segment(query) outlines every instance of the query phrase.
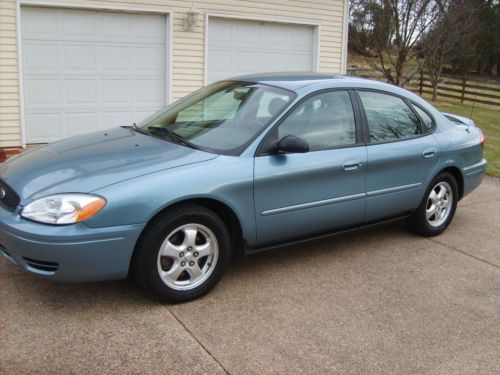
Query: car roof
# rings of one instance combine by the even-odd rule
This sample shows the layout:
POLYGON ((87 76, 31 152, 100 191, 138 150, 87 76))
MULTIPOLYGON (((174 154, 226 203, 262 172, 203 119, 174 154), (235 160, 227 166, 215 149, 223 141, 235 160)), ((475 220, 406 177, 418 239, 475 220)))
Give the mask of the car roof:
POLYGON ((333 88, 337 82, 338 83, 342 82, 343 85, 351 83, 359 86, 361 82, 373 83, 373 81, 367 79, 349 76, 320 73, 302 72, 287 72, 285 73, 265 73, 244 75, 230 78, 229 80, 250 82, 266 84, 290 90, 296 90, 309 85, 321 83, 331 83, 333 88))

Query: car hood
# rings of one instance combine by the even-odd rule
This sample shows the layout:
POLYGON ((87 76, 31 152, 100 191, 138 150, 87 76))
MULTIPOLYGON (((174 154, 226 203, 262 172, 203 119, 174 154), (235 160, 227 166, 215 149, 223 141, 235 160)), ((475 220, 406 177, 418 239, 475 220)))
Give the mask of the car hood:
POLYGON ((124 180, 159 171, 212 159, 218 155, 197 150, 139 133, 130 129, 119 128, 110 130, 92 133, 71 138, 34 149, 14 157, 3 165, 0 169, 0 178, 20 196, 22 202, 27 199, 33 199, 55 193, 70 192, 89 192, 124 180))

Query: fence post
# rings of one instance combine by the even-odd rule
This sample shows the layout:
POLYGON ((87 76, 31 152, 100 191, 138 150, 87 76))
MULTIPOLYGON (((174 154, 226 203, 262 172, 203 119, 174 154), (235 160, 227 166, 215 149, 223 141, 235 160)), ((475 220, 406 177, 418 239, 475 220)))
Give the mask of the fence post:
POLYGON ((464 103, 465 92, 466 86, 466 82, 467 78, 465 74, 463 77, 462 84, 461 101, 461 103, 464 103))
POLYGON ((420 74, 419 89, 419 93, 421 97, 423 94, 423 69, 420 69, 420 74))

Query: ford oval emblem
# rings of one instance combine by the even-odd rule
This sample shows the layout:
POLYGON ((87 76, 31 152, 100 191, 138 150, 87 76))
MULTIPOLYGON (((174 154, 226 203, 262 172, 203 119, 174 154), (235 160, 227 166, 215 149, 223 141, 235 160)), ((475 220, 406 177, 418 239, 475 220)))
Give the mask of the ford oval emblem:
POLYGON ((0 189, 0 199, 4 199, 6 195, 6 193, 5 189, 1 188, 0 189))

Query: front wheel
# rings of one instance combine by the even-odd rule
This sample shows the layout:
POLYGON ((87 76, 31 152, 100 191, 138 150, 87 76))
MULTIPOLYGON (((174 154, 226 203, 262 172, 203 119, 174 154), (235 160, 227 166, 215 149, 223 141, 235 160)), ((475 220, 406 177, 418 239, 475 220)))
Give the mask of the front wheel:
POLYGON ((168 211, 159 216, 147 227, 138 244, 133 263, 134 273, 139 284, 147 291, 157 296, 160 300, 168 302, 183 302, 197 298, 208 292, 217 284, 223 273, 229 260, 230 248, 229 232, 220 218, 210 210, 202 206, 194 205, 183 205, 168 211))
POLYGON ((450 174, 445 172, 438 175, 431 183, 421 204, 408 220, 410 229, 416 233, 427 237, 439 235, 445 230, 452 221, 456 208, 458 200, 458 189, 456 179, 450 174))

